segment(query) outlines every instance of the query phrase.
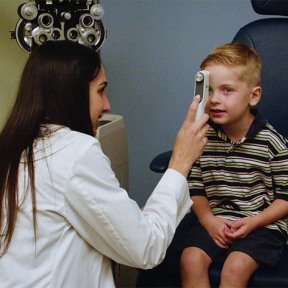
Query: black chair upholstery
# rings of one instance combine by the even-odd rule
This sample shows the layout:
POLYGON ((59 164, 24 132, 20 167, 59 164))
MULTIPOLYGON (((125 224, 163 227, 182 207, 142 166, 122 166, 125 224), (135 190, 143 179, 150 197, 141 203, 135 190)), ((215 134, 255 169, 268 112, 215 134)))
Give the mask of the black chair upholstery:
MULTIPOLYGON (((232 41, 244 43, 254 48, 262 59, 262 66, 261 85, 263 90, 262 97, 258 105, 259 109, 265 114, 271 124, 288 139, 288 125, 286 125, 288 101, 288 89, 285 88, 285 84, 288 83, 288 18, 268 18, 255 21, 241 28, 232 41)), ((288 6, 288 1, 281 1, 286 3, 288 6)))
MULTIPOLYGON (((238 42, 245 43, 256 50, 262 60, 262 66, 261 85, 263 89, 262 98, 258 106, 261 112, 266 115, 270 123, 281 133, 288 139, 288 126, 286 123, 288 107, 288 90, 285 86, 288 82, 288 18, 282 17, 277 17, 257 20, 242 27, 235 36, 232 42, 238 42)), ((168 250, 164 261, 157 267, 151 270, 145 271, 140 271, 138 279, 137 287, 180 287, 180 279, 179 262, 181 251, 181 241, 184 239, 195 216, 191 212, 182 221, 176 231, 176 234, 168 250)), ((249 287, 288 287, 288 246, 286 246, 281 259, 275 267, 262 267, 255 272, 250 281, 249 287)), ((256 13, 267 15, 275 15, 288 16, 288 0, 251 0, 252 6, 256 13)), ((155 172, 162 173, 167 169, 171 155, 171 151, 167 151, 154 158, 150 164, 150 169, 155 172)), ((218 287, 220 278, 221 265, 213 264, 209 271, 210 282, 213 287, 218 287)))

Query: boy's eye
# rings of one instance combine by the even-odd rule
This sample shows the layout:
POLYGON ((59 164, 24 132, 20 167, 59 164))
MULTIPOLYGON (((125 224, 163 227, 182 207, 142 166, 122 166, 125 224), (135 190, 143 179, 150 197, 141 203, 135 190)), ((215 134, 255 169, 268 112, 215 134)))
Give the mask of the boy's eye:
POLYGON ((213 88, 212 89, 209 85, 209 89, 208 92, 210 96, 214 91, 213 88))
POLYGON ((230 87, 226 87, 223 89, 225 93, 230 93, 234 91, 234 89, 230 87))

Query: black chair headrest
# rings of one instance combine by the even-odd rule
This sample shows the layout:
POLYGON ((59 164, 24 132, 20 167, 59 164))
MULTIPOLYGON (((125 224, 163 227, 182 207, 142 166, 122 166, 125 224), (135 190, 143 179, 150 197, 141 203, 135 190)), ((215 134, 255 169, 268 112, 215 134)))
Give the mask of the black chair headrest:
POLYGON ((251 0, 251 3, 255 12, 262 15, 275 15, 288 16, 288 1, 286 0, 251 0))

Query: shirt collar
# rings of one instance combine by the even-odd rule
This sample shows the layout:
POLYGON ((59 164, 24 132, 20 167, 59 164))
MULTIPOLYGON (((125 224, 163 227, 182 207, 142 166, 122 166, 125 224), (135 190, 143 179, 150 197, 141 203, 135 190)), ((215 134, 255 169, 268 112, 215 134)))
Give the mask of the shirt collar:
MULTIPOLYGON (((244 142, 247 139, 255 137, 255 135, 265 127, 267 123, 267 120, 265 116, 259 112, 257 108, 252 108, 250 111, 255 117, 246 135, 236 143, 234 144, 239 144, 244 142)), ((215 123, 211 120, 209 120, 209 123, 211 127, 215 130, 217 134, 222 140, 231 142, 230 141, 229 137, 222 131, 221 126, 215 123)))

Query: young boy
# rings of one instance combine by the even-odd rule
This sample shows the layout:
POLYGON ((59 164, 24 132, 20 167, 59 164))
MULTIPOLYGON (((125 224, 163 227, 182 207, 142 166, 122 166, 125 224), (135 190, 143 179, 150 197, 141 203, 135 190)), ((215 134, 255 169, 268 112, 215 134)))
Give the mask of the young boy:
POLYGON ((220 46, 211 52, 204 60, 200 69, 210 71, 210 92, 206 110, 210 118, 210 127, 207 133, 208 143, 202 155, 198 161, 192 168, 188 179, 190 190, 190 194, 194 203, 192 208, 199 221, 195 226, 191 227, 191 232, 185 248, 181 256, 180 264, 183 287, 209 287, 208 270, 211 262, 225 260, 221 274, 221 287, 247 287, 250 277, 261 264, 275 265, 287 240, 288 228, 288 157, 287 140, 276 131, 255 108, 261 97, 260 77, 261 71, 261 61, 255 51, 242 44, 226 44, 220 46))

